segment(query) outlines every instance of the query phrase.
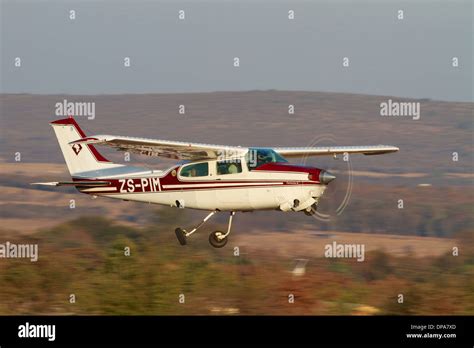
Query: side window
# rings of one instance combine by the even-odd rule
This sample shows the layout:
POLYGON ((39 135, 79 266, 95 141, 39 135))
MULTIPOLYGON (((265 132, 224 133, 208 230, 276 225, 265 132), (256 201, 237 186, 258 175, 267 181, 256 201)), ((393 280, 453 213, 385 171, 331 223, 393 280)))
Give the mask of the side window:
POLYGON ((231 162, 225 162, 227 161, 221 162, 217 162, 217 175, 221 175, 232 174, 241 173, 242 171, 242 166, 240 160, 235 160, 231 162))
POLYGON ((200 177, 207 176, 209 175, 209 171, 208 164, 207 162, 203 163, 191 164, 182 168, 180 172, 180 176, 187 177, 200 177))

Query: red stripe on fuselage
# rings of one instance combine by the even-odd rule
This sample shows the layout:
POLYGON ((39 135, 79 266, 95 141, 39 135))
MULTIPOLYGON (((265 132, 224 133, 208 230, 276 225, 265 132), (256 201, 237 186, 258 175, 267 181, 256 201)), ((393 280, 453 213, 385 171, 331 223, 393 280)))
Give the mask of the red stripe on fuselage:
MULTIPOLYGON (((134 178, 112 179, 106 179, 111 184, 108 186, 101 186, 101 188, 105 188, 109 187, 111 191, 89 192, 84 193, 96 194, 119 193, 125 194, 138 193, 150 193, 176 191, 189 191, 217 189, 251 188, 270 187, 305 185, 319 185, 319 182, 311 181, 291 181, 277 180, 273 181, 265 180, 222 181, 211 181, 180 182, 173 184, 165 184, 160 177, 147 177, 145 178, 134 178), (187 187, 179 187, 183 185, 190 185, 187 187), (204 186, 196 186, 198 185, 206 185, 204 186)), ((95 181, 95 179, 86 180, 77 178, 73 180, 90 181, 95 181)), ((82 189, 90 189, 90 187, 85 187, 82 189)), ((103 182, 105 179, 99 179, 103 182)), ((77 188, 81 190, 82 187, 77 188)))
MULTIPOLYGON (((148 193, 171 192, 196 191, 222 190, 231 189, 241 189, 264 188, 273 187, 290 186, 313 185, 320 185, 313 182, 285 182, 281 184, 245 185, 246 184, 239 185, 225 186, 211 185, 203 187, 189 187, 185 188, 177 187, 168 187, 160 190, 155 186, 146 185, 145 187, 140 184, 125 182, 115 186, 113 182, 109 187, 112 189, 109 191, 100 191, 82 192, 94 195, 107 194, 131 194, 148 193)), ((83 187, 85 188, 77 187, 81 191, 84 189, 91 189, 91 187, 83 187)), ((105 186, 101 186, 101 188, 106 188, 105 186)))

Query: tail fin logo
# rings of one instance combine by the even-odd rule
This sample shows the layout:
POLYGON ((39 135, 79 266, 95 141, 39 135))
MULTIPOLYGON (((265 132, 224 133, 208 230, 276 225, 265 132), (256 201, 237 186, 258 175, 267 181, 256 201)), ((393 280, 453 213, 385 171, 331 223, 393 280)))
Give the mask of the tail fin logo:
POLYGON ((73 150, 76 155, 78 155, 82 149, 82 148, 81 144, 74 144, 72 147, 73 150))

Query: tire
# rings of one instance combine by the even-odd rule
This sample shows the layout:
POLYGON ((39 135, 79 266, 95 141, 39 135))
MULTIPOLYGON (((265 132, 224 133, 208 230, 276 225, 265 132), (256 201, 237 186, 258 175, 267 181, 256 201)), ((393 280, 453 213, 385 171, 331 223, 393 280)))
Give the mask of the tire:
POLYGON ((184 246, 185 245, 187 244, 187 239, 185 235, 185 232, 180 228, 176 228, 175 231, 175 233, 180 244, 184 246))
POLYGON ((228 242, 228 238, 226 237, 223 239, 219 239, 217 236, 217 234, 225 234, 221 231, 213 231, 209 236, 209 242, 212 246, 216 248, 220 248, 224 247, 227 243, 228 242))

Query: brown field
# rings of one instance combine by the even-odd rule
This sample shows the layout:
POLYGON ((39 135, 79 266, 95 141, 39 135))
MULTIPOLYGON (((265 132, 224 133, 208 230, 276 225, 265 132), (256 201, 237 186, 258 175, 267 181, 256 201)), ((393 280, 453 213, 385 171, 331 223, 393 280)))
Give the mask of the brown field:
POLYGON ((455 244, 455 240, 442 238, 407 236, 387 235, 360 233, 337 232, 335 231, 324 232, 306 230, 289 233, 275 233, 269 232, 242 234, 236 233, 233 237, 232 243, 251 253, 257 253, 262 251, 275 253, 287 258, 311 258, 324 257, 324 248, 326 244, 336 243, 361 244, 365 244, 365 252, 377 250, 382 250, 387 253, 396 256, 405 256, 409 255, 422 258, 423 257, 438 256, 450 251, 455 244))

